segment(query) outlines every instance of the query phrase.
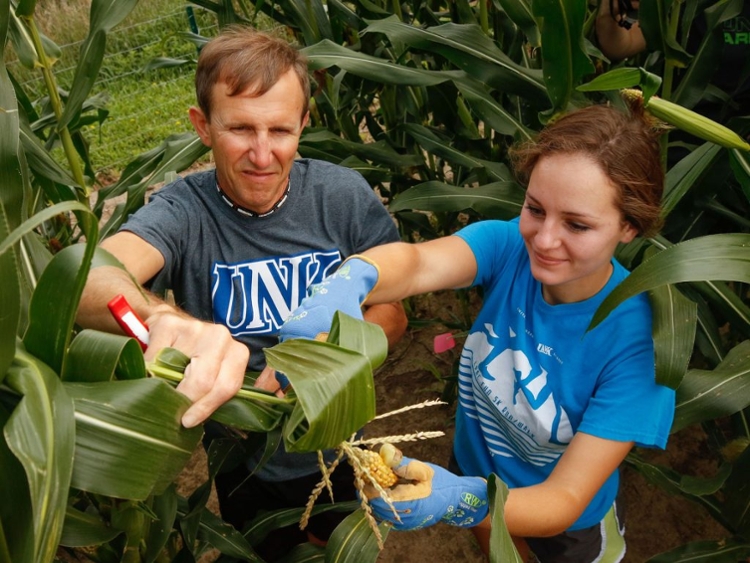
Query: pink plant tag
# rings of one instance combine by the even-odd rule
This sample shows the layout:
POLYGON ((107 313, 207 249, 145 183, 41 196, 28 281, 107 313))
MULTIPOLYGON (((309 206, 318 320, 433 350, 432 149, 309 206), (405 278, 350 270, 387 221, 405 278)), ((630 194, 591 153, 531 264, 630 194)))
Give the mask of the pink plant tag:
POLYGON ((455 347, 456 344, 453 335, 450 333, 444 333, 435 336, 433 346, 435 353, 439 354, 451 349, 455 347))

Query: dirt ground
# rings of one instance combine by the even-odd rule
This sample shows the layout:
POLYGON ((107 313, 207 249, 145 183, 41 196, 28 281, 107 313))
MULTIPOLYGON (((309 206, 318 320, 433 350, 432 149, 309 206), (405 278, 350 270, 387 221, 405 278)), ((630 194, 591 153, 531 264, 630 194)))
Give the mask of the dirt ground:
MULTIPOLYGON (((728 537, 726 531, 711 518, 703 508, 684 499, 668 495, 648 482, 638 473, 628 467, 622 467, 622 496, 626 513, 626 538, 628 546, 625 563, 642 563, 657 554, 691 541, 728 537)), ((377 412, 382 413, 440 397, 445 385, 438 377, 450 377, 453 363, 459 352, 459 347, 439 355, 433 352, 433 337, 448 330, 440 323, 411 329, 376 374, 377 398, 377 412)), ((414 532, 391 532, 378 563, 479 563, 485 561, 469 530, 439 525, 414 532)), ((411 411, 370 423, 365 430, 368 437, 402 434, 417 431, 440 430, 446 433, 443 437, 419 442, 404 443, 401 448, 406 455, 445 466, 450 456, 453 433, 452 420, 454 406, 435 406, 411 411)), ((707 453, 705 437, 699 429, 691 428, 673 435, 666 451, 640 451, 641 455, 656 463, 668 465, 681 472, 693 475, 711 475, 715 468, 707 453)), ((452 293, 424 297, 414 304, 411 316, 421 319, 439 318, 448 319, 459 310, 452 293)), ((185 493, 205 480, 205 455, 199 450, 181 477, 182 488, 185 493)))

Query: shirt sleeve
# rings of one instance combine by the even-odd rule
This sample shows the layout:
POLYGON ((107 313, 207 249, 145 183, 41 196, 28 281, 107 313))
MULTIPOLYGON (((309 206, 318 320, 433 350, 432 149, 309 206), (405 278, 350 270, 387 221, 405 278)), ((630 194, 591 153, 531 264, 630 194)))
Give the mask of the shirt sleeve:
POLYGON ((642 294, 627 301, 615 310, 617 314, 609 326, 600 325, 604 330, 603 338, 598 338, 600 353, 606 353, 608 358, 578 430, 601 438, 622 441, 634 441, 638 446, 665 448, 674 416, 675 391, 655 382, 654 350, 651 332, 651 315, 647 297, 642 294))

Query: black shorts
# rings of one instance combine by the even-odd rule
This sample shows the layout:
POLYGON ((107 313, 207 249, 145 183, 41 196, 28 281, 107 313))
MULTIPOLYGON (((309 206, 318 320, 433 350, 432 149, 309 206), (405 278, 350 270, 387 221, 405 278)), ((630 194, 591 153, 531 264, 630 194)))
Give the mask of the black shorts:
MULTIPOLYGON (((255 476, 248 477, 248 469, 241 463, 238 467, 228 472, 218 474, 215 481, 222 519, 240 530, 260 512, 288 508, 300 508, 305 506, 312 491, 321 479, 320 471, 308 476, 280 482, 264 481, 255 476)), ((255 551, 266 561, 273 561, 287 554, 294 546, 308 541, 307 531, 320 540, 327 541, 335 528, 350 513, 338 511, 328 511, 311 517, 305 530, 300 530, 298 524, 278 529, 270 533, 260 545, 254 547, 255 551)), ((340 463, 331 476, 336 503, 357 499, 353 471, 349 463, 340 463)), ((326 488, 318 498, 315 504, 324 504, 332 502, 326 488)))

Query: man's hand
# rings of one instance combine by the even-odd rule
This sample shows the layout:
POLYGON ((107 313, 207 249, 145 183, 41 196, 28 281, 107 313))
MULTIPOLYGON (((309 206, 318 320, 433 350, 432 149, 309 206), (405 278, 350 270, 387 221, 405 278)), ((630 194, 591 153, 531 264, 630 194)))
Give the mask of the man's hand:
POLYGON ((186 395, 193 403, 181 418, 183 426, 190 428, 203 422, 220 406, 235 395, 242 385, 249 358, 249 348, 232 337, 227 328, 221 325, 200 321, 166 307, 144 320, 149 327, 150 343, 144 355, 147 361, 153 360, 158 352, 165 347, 172 347, 180 350, 191 358, 184 374, 184 378, 176 389, 186 395))
POLYGON ((411 530, 427 527, 441 522, 460 527, 473 527, 482 522, 488 514, 489 508, 486 481, 479 477, 468 477, 458 476, 436 465, 404 457, 399 466, 394 469, 402 482, 389 490, 389 496, 400 518, 400 523, 390 507, 373 487, 367 486, 364 491, 377 518, 381 520, 391 521, 397 530, 411 530))

